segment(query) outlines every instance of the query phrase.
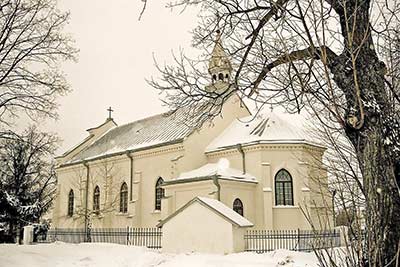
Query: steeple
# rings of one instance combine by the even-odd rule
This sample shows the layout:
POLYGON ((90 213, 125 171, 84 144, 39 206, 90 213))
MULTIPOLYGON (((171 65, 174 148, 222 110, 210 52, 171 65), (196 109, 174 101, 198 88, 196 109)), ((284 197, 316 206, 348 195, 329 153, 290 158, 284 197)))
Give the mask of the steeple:
POLYGON ((212 52, 208 70, 212 78, 212 83, 219 82, 225 82, 229 83, 232 70, 232 68, 231 63, 221 43, 221 34, 219 30, 217 30, 217 34, 214 48, 212 52))
POLYGON ((229 58, 225 52, 223 47, 221 43, 221 34, 219 30, 217 30, 217 34, 214 48, 213 49, 209 63, 208 71, 211 76, 211 82, 205 89, 209 92, 223 93, 231 88, 230 80, 231 76, 232 68, 229 58))

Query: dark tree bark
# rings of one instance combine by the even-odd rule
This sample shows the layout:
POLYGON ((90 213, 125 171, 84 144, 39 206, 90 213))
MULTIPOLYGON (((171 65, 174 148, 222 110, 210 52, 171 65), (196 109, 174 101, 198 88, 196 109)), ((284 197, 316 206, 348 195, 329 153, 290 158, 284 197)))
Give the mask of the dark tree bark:
POLYGON ((363 177, 367 200, 366 215, 367 225, 373 226, 375 230, 368 232, 369 246, 382 246, 382 249, 371 248, 367 252, 371 254, 369 258, 371 266, 384 266, 392 262, 391 266, 395 265, 400 238, 400 232, 398 228, 400 224, 400 199, 398 186, 400 179, 397 169, 400 163, 399 153, 393 150, 393 146, 384 144, 386 140, 398 141, 396 125, 398 125, 398 115, 389 104, 385 83, 386 66, 377 56, 371 34, 369 11, 370 1, 350 1, 345 10, 341 9, 339 13, 341 30, 344 33, 350 32, 354 33, 351 40, 345 36, 345 48, 343 53, 331 60, 328 64, 336 84, 345 94, 347 106, 346 111, 347 123, 344 128, 347 135, 356 149, 363 177), (378 239, 379 234, 386 237, 382 244, 376 244, 370 239, 378 239), (352 58, 354 53, 349 52, 356 48, 358 49, 356 59, 352 58), (346 20, 357 20, 356 24, 346 23, 346 20), (376 105, 365 105, 365 103, 376 103, 376 105), (357 69, 357 72, 348 70, 357 69), (372 254, 378 252, 377 256, 372 254))

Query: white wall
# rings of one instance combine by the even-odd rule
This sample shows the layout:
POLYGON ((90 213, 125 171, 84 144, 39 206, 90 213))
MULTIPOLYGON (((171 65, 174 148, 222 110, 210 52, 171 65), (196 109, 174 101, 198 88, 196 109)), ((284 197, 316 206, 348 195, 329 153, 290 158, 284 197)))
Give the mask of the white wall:
POLYGON ((162 248, 164 252, 179 253, 191 252, 193 251, 207 253, 229 253, 233 252, 233 241, 232 224, 206 207, 205 207, 197 202, 194 203, 172 218, 163 225, 163 229, 162 248))
MULTIPOLYGON (((254 175, 259 183, 251 190, 252 196, 248 197, 237 187, 224 195, 224 187, 222 187, 223 202, 231 207, 232 196, 239 195, 246 200, 249 204, 245 203, 245 217, 249 219, 255 224, 255 228, 276 230, 281 229, 308 229, 311 227, 307 221, 300 208, 312 208, 310 198, 318 203, 318 208, 323 212, 326 208, 322 202, 320 193, 321 189, 312 181, 311 176, 318 180, 326 183, 326 172, 314 169, 318 164, 318 159, 322 158, 323 149, 304 144, 257 144, 249 146, 244 146, 243 148, 246 155, 246 169, 247 173, 254 175), (286 169, 291 174, 293 181, 293 188, 294 206, 282 207, 275 205, 275 194, 274 181, 276 173, 282 168, 286 169), (251 206, 255 213, 246 211, 246 206, 251 206)), ((242 168, 242 159, 240 153, 234 148, 225 150, 207 153, 208 161, 216 163, 222 158, 227 158, 230 162, 230 167, 241 170, 242 168)), ((314 223, 317 228, 318 221, 312 212, 312 218, 317 223, 314 223)), ((325 217, 326 213, 320 212, 325 217)), ((328 212, 331 208, 327 206, 328 212)))

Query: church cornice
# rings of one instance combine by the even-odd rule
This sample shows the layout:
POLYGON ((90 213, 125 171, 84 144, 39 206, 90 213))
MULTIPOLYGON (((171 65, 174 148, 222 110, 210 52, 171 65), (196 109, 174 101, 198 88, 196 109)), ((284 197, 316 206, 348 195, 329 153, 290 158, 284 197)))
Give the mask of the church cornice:
POLYGON ((174 185, 186 184, 198 182, 207 181, 211 181, 216 178, 217 179, 225 182, 249 184, 253 185, 257 185, 259 183, 256 181, 242 180, 223 177, 219 175, 211 175, 209 176, 205 176, 188 178, 184 179, 178 179, 166 181, 160 186, 162 187, 166 187, 174 185))
MULTIPOLYGON (((313 145, 306 143, 252 143, 250 144, 242 144, 243 150, 246 152, 256 151, 269 150, 283 150, 287 151, 302 150, 321 153, 321 152, 325 151, 325 148, 313 145)), ((232 155, 238 153, 236 144, 235 146, 231 146, 222 148, 218 150, 209 151, 205 152, 206 156, 212 158, 216 157, 232 155)))
POLYGON ((174 141, 136 149, 128 150, 112 153, 91 158, 63 164, 57 167, 57 169, 62 169, 68 167, 76 166, 85 163, 92 163, 100 161, 105 159, 109 159, 114 158, 128 154, 129 154, 135 159, 141 158, 168 153, 176 151, 180 151, 184 149, 183 143, 184 139, 179 139, 174 141))

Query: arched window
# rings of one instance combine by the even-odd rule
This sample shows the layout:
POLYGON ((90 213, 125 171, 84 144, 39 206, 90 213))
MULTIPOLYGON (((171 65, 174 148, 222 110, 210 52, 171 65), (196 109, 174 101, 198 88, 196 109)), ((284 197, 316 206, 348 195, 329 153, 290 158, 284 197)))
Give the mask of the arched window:
POLYGON ((222 81, 223 81, 224 77, 225 76, 221 73, 218 74, 218 79, 222 81))
POLYGON ((292 178, 289 172, 283 169, 282 169, 276 174, 275 179, 275 197, 276 205, 294 205, 293 200, 293 185, 292 178))
POLYGON ((67 215, 69 216, 73 216, 74 208, 74 193, 72 189, 71 189, 68 196, 68 208, 67 215))
POLYGON ((164 196, 164 189, 160 187, 164 181, 161 177, 159 177, 156 183, 155 192, 155 210, 161 210, 161 200, 164 196))
POLYGON ((93 201, 93 211, 97 214, 99 213, 100 209, 100 191, 99 186, 96 186, 94 190, 93 201))
POLYGON ((120 212, 123 213, 127 213, 128 209, 128 188, 126 183, 124 182, 121 187, 120 192, 120 212))
POLYGON ((243 216, 244 214, 244 210, 242 201, 238 198, 236 198, 233 203, 233 210, 239 214, 243 216))
POLYGON ((212 80, 215 81, 217 80, 217 77, 215 73, 213 76, 212 74, 212 80))

